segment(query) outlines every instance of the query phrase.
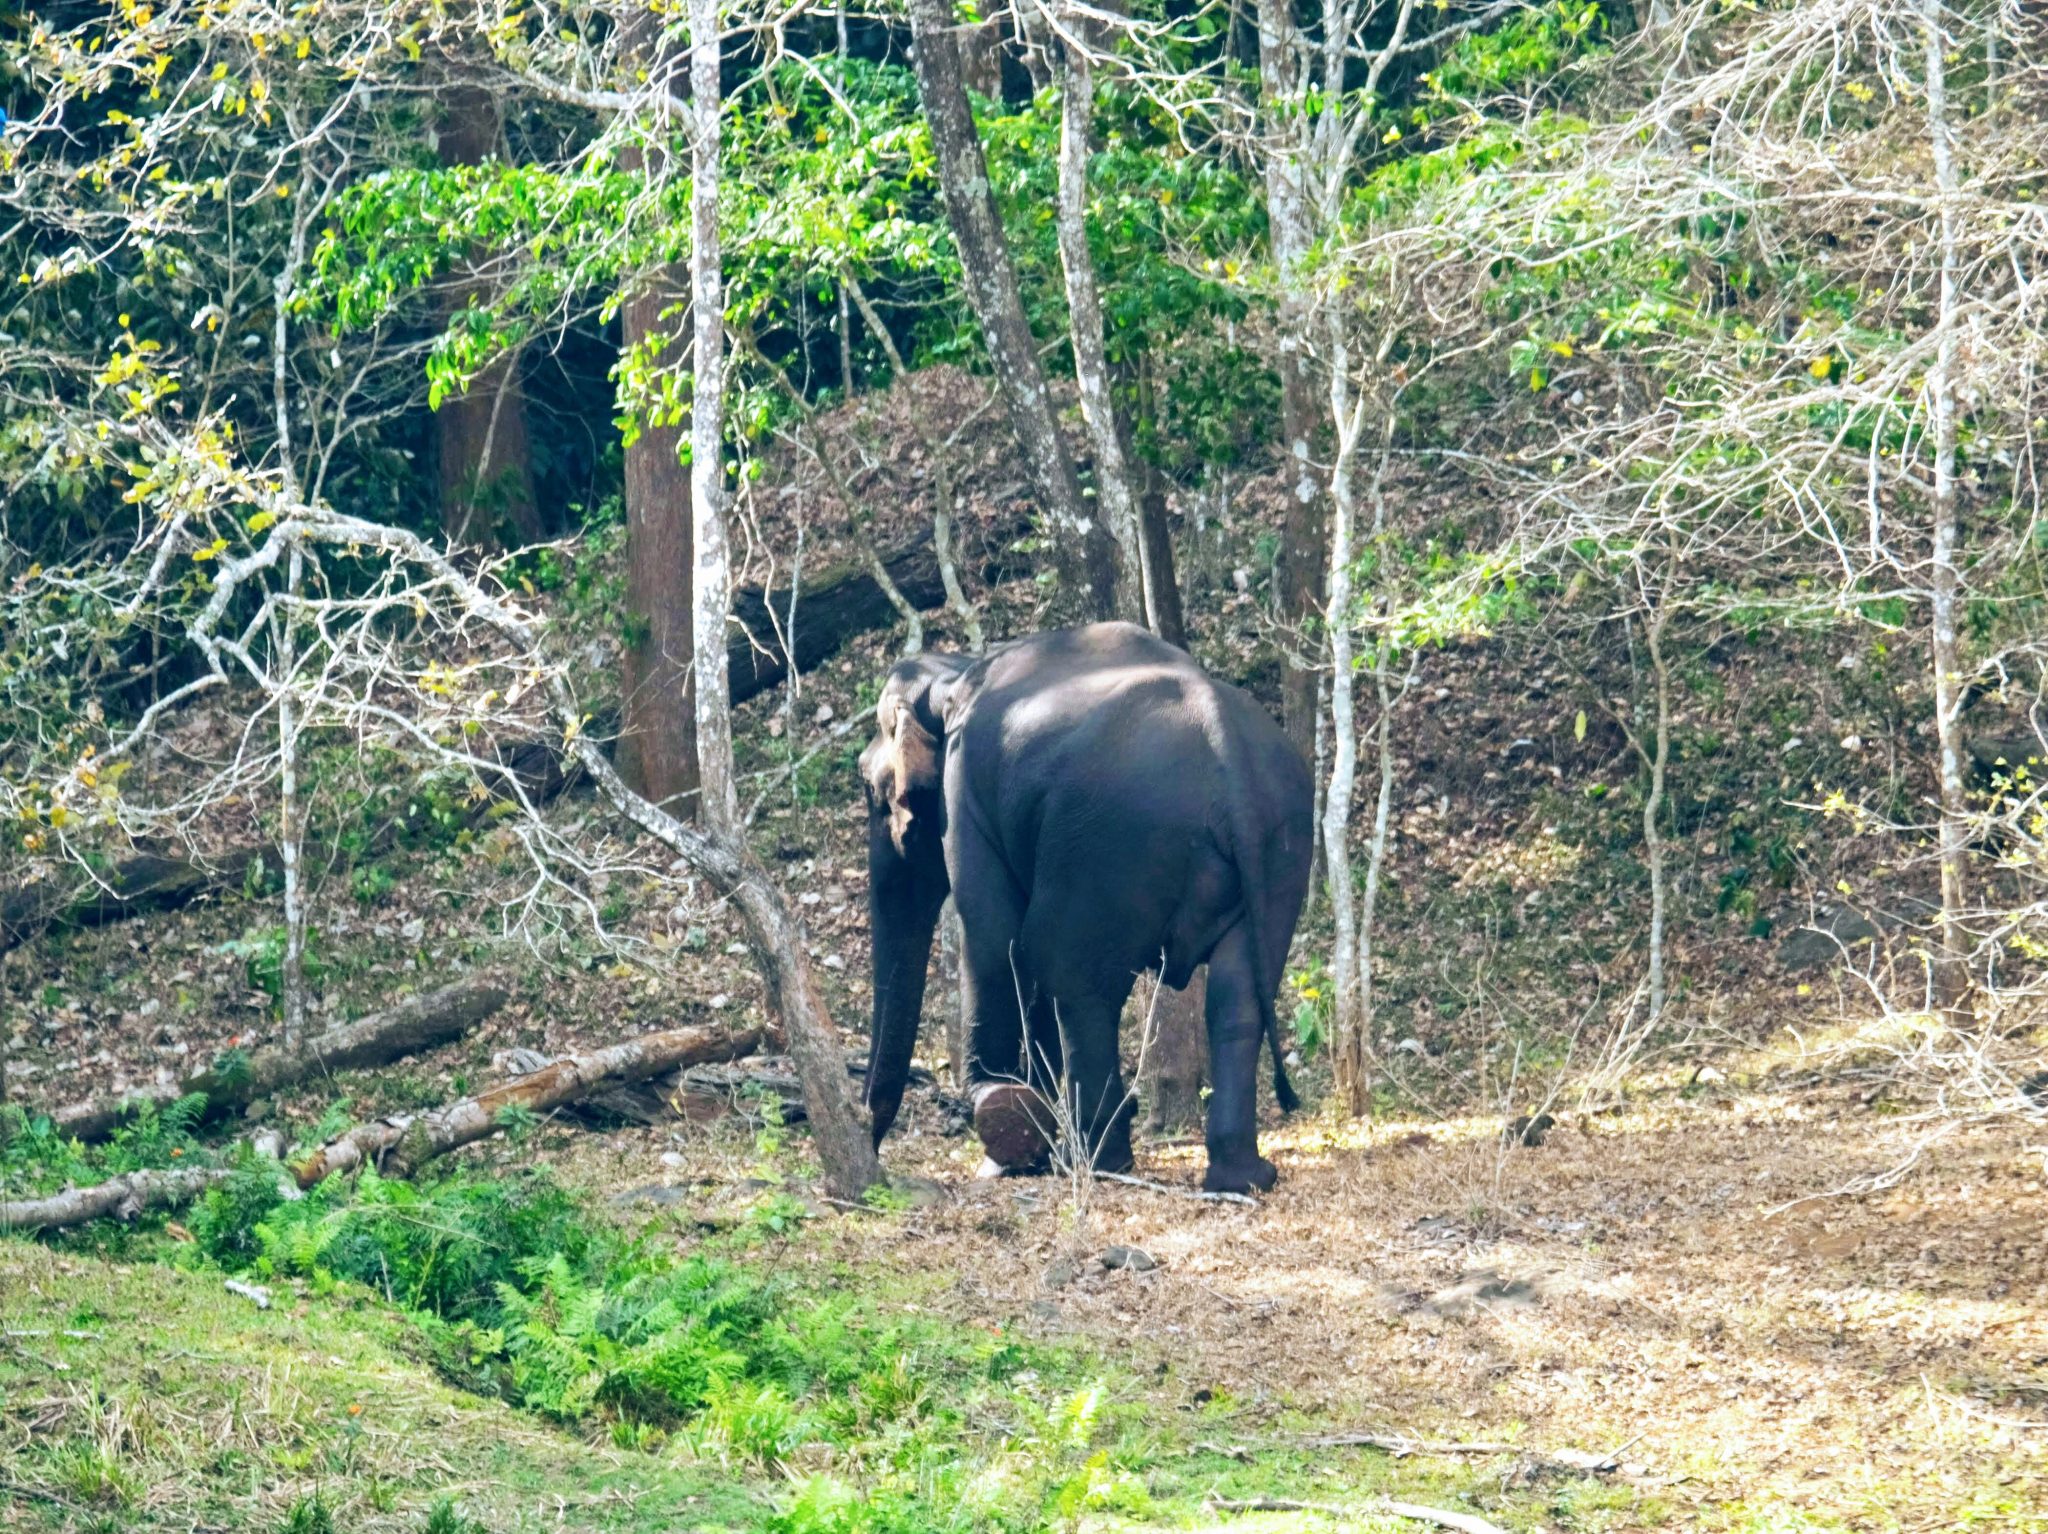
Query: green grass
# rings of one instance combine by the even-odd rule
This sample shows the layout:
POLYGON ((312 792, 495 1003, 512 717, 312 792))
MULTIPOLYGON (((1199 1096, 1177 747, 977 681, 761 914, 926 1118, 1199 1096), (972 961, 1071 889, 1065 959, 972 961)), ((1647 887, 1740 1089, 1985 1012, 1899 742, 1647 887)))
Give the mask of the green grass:
MULTIPOLYGON (((1239 1402, 1193 1403, 1165 1351, 1030 1337, 945 1315, 946 1275, 863 1272, 825 1261, 817 1232, 777 1233, 761 1221, 684 1254, 659 1227, 637 1238, 579 1224, 568 1196, 550 1187, 452 1179, 420 1190, 391 1183, 262 1210, 233 1189, 188 1217, 196 1242, 142 1232, 111 1243, 88 1231, 59 1246, 0 1240, 0 1489, 27 1531, 244 1529, 292 1534, 502 1534, 515 1530, 755 1529, 765 1534, 995 1534, 1210 1523, 1209 1498, 1279 1497, 1351 1505, 1381 1494, 1484 1513, 1509 1529, 1597 1530, 1652 1525, 1660 1512, 1624 1488, 1551 1481, 1503 1495, 1497 1466, 1294 1447, 1315 1421, 1250 1430, 1239 1402), (277 1303, 267 1312, 223 1290, 223 1261, 270 1284, 277 1303), (229 1239, 245 1217, 264 1234, 229 1239)), ((1313 1515, 1246 1515, 1245 1529, 1323 1527, 1313 1515)))

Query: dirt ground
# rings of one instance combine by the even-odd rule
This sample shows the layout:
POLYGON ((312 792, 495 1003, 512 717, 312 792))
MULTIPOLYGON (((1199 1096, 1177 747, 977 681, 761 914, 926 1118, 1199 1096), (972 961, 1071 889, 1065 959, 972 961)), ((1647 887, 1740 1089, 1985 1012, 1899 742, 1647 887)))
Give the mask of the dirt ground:
MULTIPOLYGON (((1266 1131, 1283 1182, 1256 1207, 1194 1199, 1201 1149, 1176 1143, 1141 1151, 1141 1171, 1175 1193, 1098 1183, 1077 1216, 1068 1185, 1055 1179, 975 1181, 970 1141, 926 1133, 891 1142, 890 1163, 942 1181, 944 1199, 910 1215, 832 1219, 828 1250, 855 1267, 905 1264, 957 1275, 951 1298, 962 1320, 1080 1333, 1166 1371, 1191 1400, 1230 1399, 1232 1435, 1247 1448, 1354 1430, 1614 1455, 1648 1526, 1860 1529, 2035 1528, 2048 1520, 2048 1146, 2022 1124, 1968 1126, 1944 1135, 1894 1188, 1861 1197, 1828 1193, 1896 1167, 1927 1131, 1860 1106, 1860 1094, 1825 1088, 1784 1095, 1676 1099, 1556 1127, 1539 1148, 1503 1148, 1497 1119, 1336 1127, 1313 1120, 1266 1131), (1075 1261, 1120 1243, 1155 1257, 1154 1271, 1099 1270, 1075 1261)), ((574 1180, 618 1190, 685 1179, 658 1159, 680 1136, 653 1131, 580 1142, 565 1169, 574 1180)), ((1330 1494, 1342 1489, 1349 1450, 1331 1449, 1330 1494)))

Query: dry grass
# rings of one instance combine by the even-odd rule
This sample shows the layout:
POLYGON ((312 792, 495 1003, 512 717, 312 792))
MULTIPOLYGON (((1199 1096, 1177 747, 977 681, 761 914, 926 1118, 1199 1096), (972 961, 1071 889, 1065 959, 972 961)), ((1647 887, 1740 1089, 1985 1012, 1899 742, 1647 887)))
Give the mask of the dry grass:
MULTIPOLYGON (((1056 1181, 968 1181, 959 1142, 923 1136, 895 1143, 894 1164, 947 1180, 950 1200, 904 1216, 838 1219, 810 1259, 957 1274, 949 1299, 960 1320, 1083 1334, 1142 1370, 1156 1357, 1182 1400, 1228 1398, 1230 1438, 1257 1447, 1346 1426, 1604 1452, 1625 1444, 1630 1480, 1683 1527, 2030 1528, 2048 1522, 2048 1154, 2039 1131, 2011 1121, 1959 1128, 1902 1184, 1865 1199, 1820 1196, 1897 1163, 1919 1131, 1862 1104, 1863 1091, 1831 1087, 1790 1094, 1665 1101, 1558 1127, 1541 1149, 1503 1149, 1496 1120, 1339 1127, 1308 1120, 1267 1135, 1284 1181, 1258 1209, 1195 1202, 1105 1183, 1094 1192, 1086 1240, 1139 1246, 1160 1260, 1158 1271, 1087 1273, 1052 1291, 1042 1275, 1069 1243, 1073 1213, 1056 1181)), ((1144 1174, 1185 1186, 1200 1168, 1198 1147, 1141 1151, 1144 1174)), ((654 1175, 627 1146, 614 1146, 603 1179, 654 1175)), ((1330 1455, 1339 1481, 1348 1450, 1330 1455)))

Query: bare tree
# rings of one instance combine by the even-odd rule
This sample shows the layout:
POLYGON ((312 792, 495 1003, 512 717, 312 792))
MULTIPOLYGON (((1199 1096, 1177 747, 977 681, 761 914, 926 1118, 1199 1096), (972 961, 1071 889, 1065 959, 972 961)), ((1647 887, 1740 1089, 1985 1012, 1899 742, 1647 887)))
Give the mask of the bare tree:
POLYGON ((721 189, 721 55, 717 0, 690 0, 692 133, 692 239, 689 267, 693 322, 691 440, 693 648, 696 734, 702 811, 707 827, 735 838, 742 830, 733 767, 726 647, 730 585, 724 453, 725 319, 719 224, 721 189))
POLYGON ((1014 265, 995 205, 985 159, 967 95, 960 46, 948 9, 938 0, 910 0, 918 85, 935 153, 948 221, 958 250, 965 286, 1050 536, 1054 558, 1084 615, 1107 619, 1115 612, 1116 548, 1113 538, 1089 509, 1057 422, 1037 347, 1025 315, 1014 265))

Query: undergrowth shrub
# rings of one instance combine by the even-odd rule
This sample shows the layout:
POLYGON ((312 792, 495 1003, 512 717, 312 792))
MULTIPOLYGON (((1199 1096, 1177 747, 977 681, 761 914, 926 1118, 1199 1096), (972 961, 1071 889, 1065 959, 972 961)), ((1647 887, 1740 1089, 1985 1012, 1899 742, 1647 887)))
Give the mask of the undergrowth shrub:
POLYGON ((197 1257, 267 1278, 303 1280, 321 1292, 354 1285, 412 1315, 429 1361, 456 1385, 500 1397, 564 1425, 609 1424, 611 1442, 632 1450, 671 1441, 734 1470, 787 1469, 802 1446, 825 1441, 862 1482, 858 1498, 835 1479, 814 1480, 793 1494, 773 1527, 786 1534, 923 1534, 940 1528, 1033 1529, 1130 1496, 1096 1445, 1099 1388, 1037 1404, 1030 1386, 1062 1371, 1057 1355, 918 1314, 880 1314, 867 1285, 842 1272, 833 1293, 746 1255, 772 1228, 756 1220, 718 1245, 688 1255, 587 1222, 575 1197, 539 1170, 498 1178, 463 1172, 418 1185, 363 1172, 352 1186, 338 1178, 292 1199, 272 1163, 246 1154, 189 1218, 197 1257), (1014 1423, 986 1458, 961 1451, 994 1420, 1014 1423), (969 1506, 965 1519, 939 1510, 969 1506))

